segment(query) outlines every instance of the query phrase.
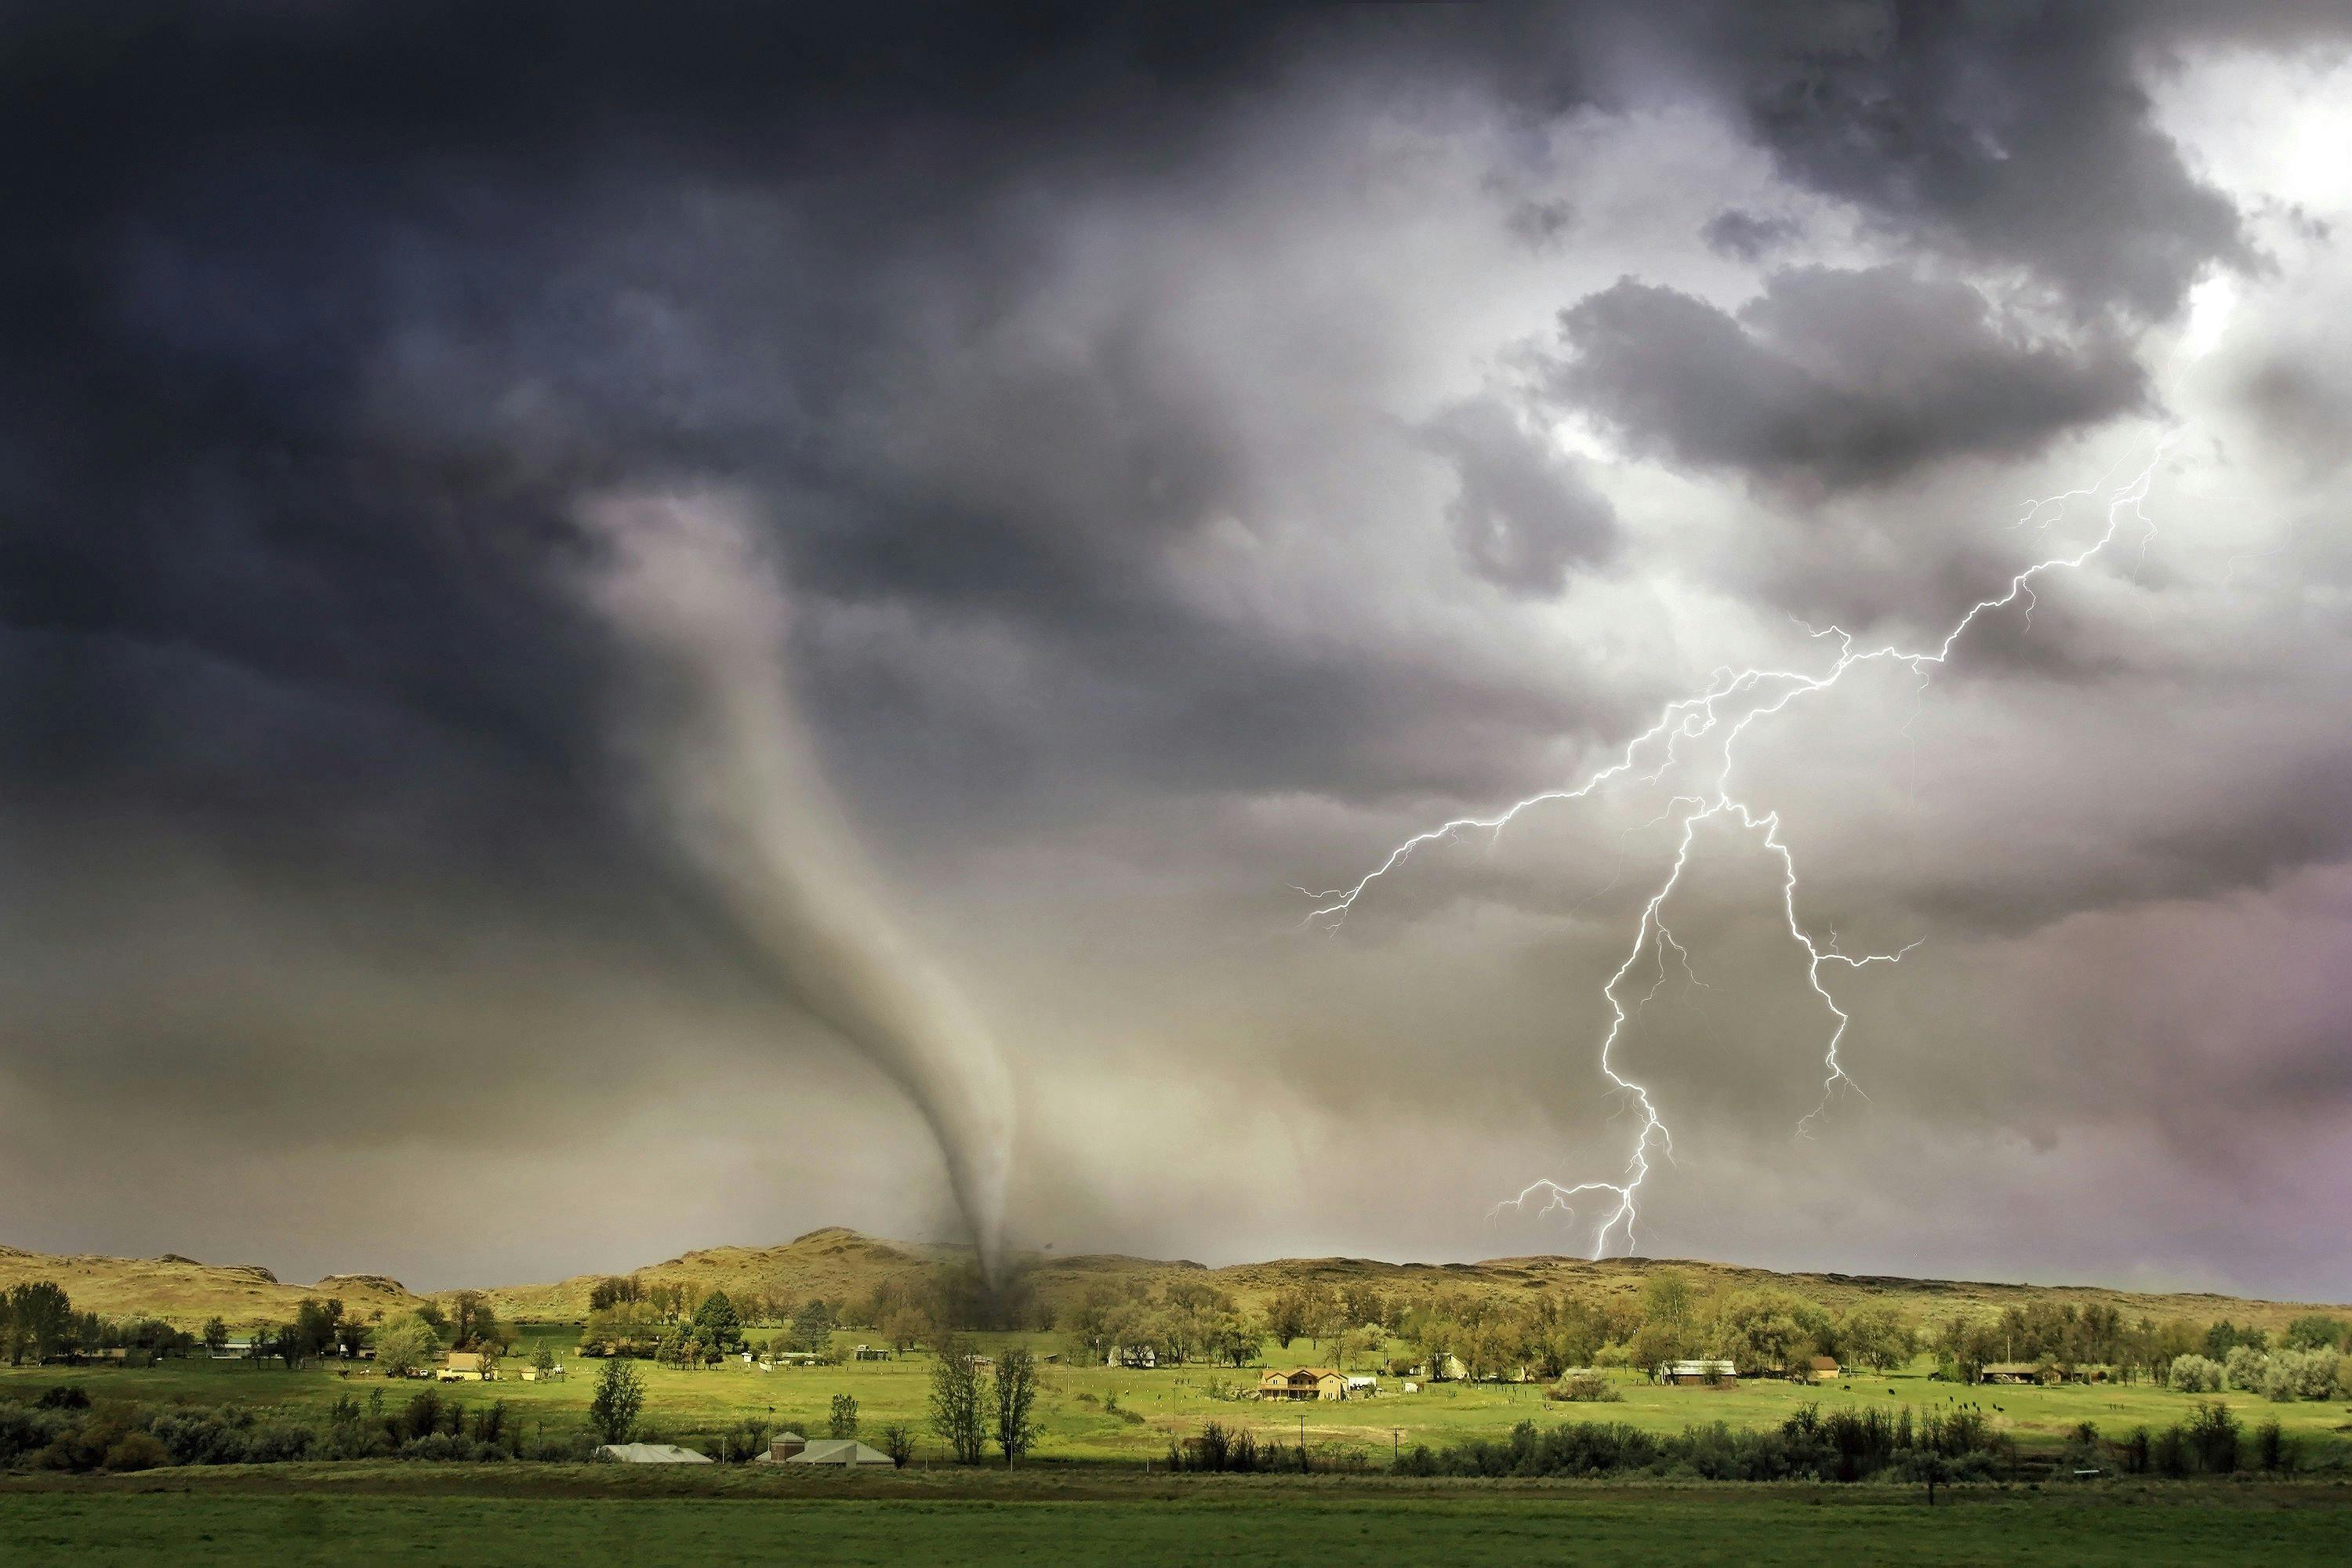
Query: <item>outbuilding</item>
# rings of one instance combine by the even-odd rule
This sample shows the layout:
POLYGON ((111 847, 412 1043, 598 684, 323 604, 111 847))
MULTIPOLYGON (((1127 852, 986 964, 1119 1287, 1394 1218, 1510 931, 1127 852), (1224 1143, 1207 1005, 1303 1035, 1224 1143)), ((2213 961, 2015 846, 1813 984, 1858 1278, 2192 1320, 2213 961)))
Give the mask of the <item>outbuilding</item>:
POLYGON ((619 1462, 636 1464, 685 1464, 706 1465, 715 1462, 706 1455, 672 1444, 629 1443, 603 1445, 597 1450, 599 1457, 619 1462))
POLYGON ((786 1464, 850 1468, 895 1468, 895 1461, 887 1455, 853 1439, 826 1439, 806 1443, 802 1451, 784 1459, 786 1464))

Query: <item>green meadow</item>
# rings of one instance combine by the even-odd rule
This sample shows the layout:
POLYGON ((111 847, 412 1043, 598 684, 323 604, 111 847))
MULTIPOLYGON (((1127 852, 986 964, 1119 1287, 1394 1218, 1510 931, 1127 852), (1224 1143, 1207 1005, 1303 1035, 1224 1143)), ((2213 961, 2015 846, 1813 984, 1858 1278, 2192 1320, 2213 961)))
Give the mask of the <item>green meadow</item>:
MULTIPOLYGON (((1617 1421, 1660 1434, 1721 1420, 1736 1426, 1776 1426, 1801 1405, 1938 1408, 1972 1405, 2025 1451, 2056 1453, 2085 1421, 2109 1438, 2183 1420, 2201 1399, 2226 1402, 2249 1428, 2273 1418, 2297 1444, 2305 1466, 2342 1463, 2352 1437, 2352 1408, 2336 1402, 2272 1403, 2246 1392, 2197 1396, 2144 1384, 1960 1386, 1930 1378, 1924 1358, 1906 1372, 1851 1376, 1811 1386, 1744 1379, 1735 1388, 1660 1387, 1628 1373, 1609 1374, 1617 1401, 1566 1404, 1548 1400, 1538 1384, 1438 1383, 1405 1394, 1402 1379, 1383 1376, 1377 1398, 1276 1405, 1240 1396, 1255 1386, 1258 1368, 1131 1370, 1052 1363, 1043 1368, 1037 1460, 1147 1465, 1210 1420, 1255 1433, 1260 1440, 1361 1453, 1370 1466, 1384 1467, 1397 1448, 1501 1436, 1518 1421, 1617 1421)), ((926 1430, 931 1361, 919 1352, 895 1360, 762 1370, 734 1360, 688 1370, 636 1362, 646 1392, 641 1434, 700 1447, 749 1419, 823 1436, 835 1394, 855 1398, 861 1434, 902 1423, 918 1431, 918 1464, 940 1460, 940 1447, 926 1430)), ((367 1364, 328 1361, 291 1373, 272 1363, 194 1359, 142 1368, 0 1367, 0 1397, 28 1398, 59 1383, 81 1386, 95 1400, 269 1405, 317 1418, 346 1394, 364 1403, 378 1392, 394 1408, 427 1384, 375 1376, 367 1364)), ((573 1354, 576 1330, 567 1324, 522 1324, 506 1377, 493 1384, 433 1384, 440 1394, 470 1405, 502 1400, 526 1430, 553 1436, 583 1430, 599 1363, 573 1354), (569 1370, 563 1383, 522 1383, 518 1373, 542 1340, 569 1370)), ((1302 1340, 1286 1352, 1270 1342, 1262 1350, 1267 1365, 1318 1364, 1319 1347, 1302 1340)), ((977 1335, 983 1352, 1026 1342, 1042 1355, 1066 1349, 1055 1336, 977 1335)), ((842 1334, 843 1352, 864 1336, 842 1334)))

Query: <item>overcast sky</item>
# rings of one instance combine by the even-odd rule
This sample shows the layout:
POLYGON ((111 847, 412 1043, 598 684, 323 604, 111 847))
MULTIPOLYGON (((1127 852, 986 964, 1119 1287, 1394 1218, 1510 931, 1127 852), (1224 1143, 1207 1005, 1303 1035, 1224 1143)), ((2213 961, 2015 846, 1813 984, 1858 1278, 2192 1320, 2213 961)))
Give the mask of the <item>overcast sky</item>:
POLYGON ((1414 832, 1580 782, 1719 668, 1827 669, 1832 621, 1871 644, 1933 645, 2022 566, 2095 542, 2108 490, 2147 472, 2147 499, 2111 547, 1972 625, 1932 679, 1878 663, 1743 731, 1734 788, 1790 846, 1807 931, 1901 964, 1832 972, 1853 1082, 1818 1115, 1827 1028, 1758 833, 1706 821, 1664 914, 1690 963, 1637 954, 1618 1057, 1674 1135, 1643 1186, 1633 1250, 1792 1268, 2196 1287, 2352 1300, 2352 550, 2340 525, 2352 405, 2352 7, 2249 4, 1282 11, 1249 25, 1072 5, 1015 28, 979 13, 802 7, 260 4, 180 9, 12 6, 0 54, 0 1241, 45 1249, 184 1254, 446 1286, 613 1268, 834 1224, 949 1238, 997 1191, 1014 1242, 1230 1259, 1334 1252, 1439 1260, 1591 1248, 1596 1217, 1489 1212, 1531 1180, 1622 1181, 1641 1117, 1600 1071, 1605 993, 1675 851, 1679 775, 1623 782, 1414 852, 1329 930, 1295 889, 1347 887, 1414 832))

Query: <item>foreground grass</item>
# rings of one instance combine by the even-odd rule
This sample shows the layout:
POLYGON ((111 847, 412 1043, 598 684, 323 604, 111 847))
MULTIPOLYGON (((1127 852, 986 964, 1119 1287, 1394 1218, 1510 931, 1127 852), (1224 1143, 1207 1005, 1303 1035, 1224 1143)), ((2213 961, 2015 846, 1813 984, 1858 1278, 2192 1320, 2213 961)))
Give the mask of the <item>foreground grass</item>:
POLYGON ((648 1564, 792 1560, 856 1564, 1106 1562, 1160 1564, 1713 1563, 1811 1564, 1837 1557, 1876 1563, 2170 1564, 2228 1562, 2340 1563, 2352 1534, 2352 1488, 2231 1485, 2098 1487, 2077 1491, 1970 1490, 1929 1510, 1915 1489, 1418 1483, 1362 1479, 1007 1477, 953 1471, 814 1478, 583 1467, 499 1470, 410 1465, 318 1467, 0 1482, 0 1555, 12 1564, 331 1563, 416 1560, 499 1565, 598 1560, 648 1564))

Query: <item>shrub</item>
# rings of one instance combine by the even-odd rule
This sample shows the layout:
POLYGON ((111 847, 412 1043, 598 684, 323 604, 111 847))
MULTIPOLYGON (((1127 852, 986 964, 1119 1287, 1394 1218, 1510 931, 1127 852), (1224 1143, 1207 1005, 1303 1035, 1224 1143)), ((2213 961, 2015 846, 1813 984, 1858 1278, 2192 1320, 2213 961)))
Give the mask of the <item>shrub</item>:
POLYGON ((114 1471, 142 1471, 171 1464, 170 1454, 158 1440, 144 1431, 134 1430, 125 1434, 105 1451, 104 1468, 114 1471))
POLYGON ((2167 1383, 2176 1391, 2187 1393, 2220 1393, 2223 1387, 2224 1369, 2221 1363, 2202 1355, 2184 1354, 2175 1358, 2168 1370, 2167 1383))
POLYGON ((37 1403, 37 1407, 45 1410, 87 1410, 90 1403, 87 1391, 77 1385, 61 1384, 53 1386, 43 1393, 37 1403))
POLYGON ((2245 1392, 2261 1392, 2269 1374, 2271 1359, 2265 1352, 2249 1344, 2242 1343, 2230 1348, 2223 1362, 2227 1386, 2245 1392))
POLYGON ((2267 1399, 2282 1403, 2301 1400, 2321 1401, 2330 1398, 2342 1373, 2343 1357, 2332 1347, 2305 1351, 2284 1351, 2270 1356, 2258 1391, 2267 1399))
POLYGON ((912 1429, 905 1425, 894 1423, 885 1427, 881 1436, 883 1451, 890 1458, 897 1468, 903 1468, 910 1462, 914 1450, 914 1435, 912 1429))
POLYGON ((2292 1468, 2294 1461, 2292 1443, 2285 1437, 2280 1422, 2273 1417, 2266 1420, 2255 1429, 2253 1436, 2256 1462, 2263 1470, 2273 1472, 2292 1468))
POLYGON ((1545 1392, 1548 1399, 1563 1402, 1621 1402, 1623 1396, 1615 1386, 1595 1371, 1580 1371, 1565 1373, 1545 1392))
POLYGON ((2212 1473, 2228 1474, 2237 1468, 2241 1426, 2239 1421, 2223 1403, 2201 1401, 2187 1425, 2188 1440, 2200 1468, 2212 1473))

